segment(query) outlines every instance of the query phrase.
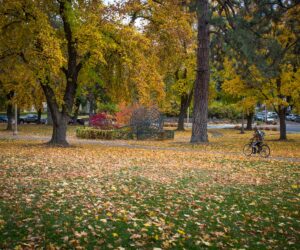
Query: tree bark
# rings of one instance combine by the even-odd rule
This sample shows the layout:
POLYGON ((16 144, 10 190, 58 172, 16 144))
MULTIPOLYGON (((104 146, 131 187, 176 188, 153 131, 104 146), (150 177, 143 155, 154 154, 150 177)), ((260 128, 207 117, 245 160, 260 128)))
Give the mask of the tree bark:
POLYGON ((88 99, 89 107, 89 112, 88 110, 89 114, 89 118, 90 117, 94 114, 95 108, 95 97, 92 91, 91 90, 88 94, 87 99, 88 99))
POLYGON ((193 91, 191 93, 187 94, 181 96, 180 111, 179 115, 178 124, 177 130, 180 131, 184 131, 184 120, 187 115, 187 110, 190 105, 192 99, 193 91))
POLYGON ((53 125, 53 122, 51 113, 48 102, 47 105, 47 125, 53 125))
POLYGON ((247 123, 246 130, 252 130, 252 123, 254 114, 255 113, 251 112, 246 115, 247 123))
POLYGON ((38 113, 38 119, 37 123, 40 124, 41 122, 42 109, 38 109, 37 115, 38 113))
POLYGON ((287 140, 286 127, 286 119, 285 121, 286 113, 286 107, 280 105, 278 108, 278 112, 280 125, 280 140, 287 140))
POLYGON ((13 117, 13 106, 11 102, 12 99, 14 95, 14 92, 12 91, 10 91, 9 94, 7 94, 8 103, 7 108, 7 118, 8 120, 6 130, 12 131, 13 129, 12 123, 13 117))
POLYGON ((64 115, 58 112, 58 113, 55 114, 56 118, 56 119, 53 120, 53 128, 51 140, 47 143, 51 145, 63 146, 67 146, 69 145, 66 139, 67 131, 67 126, 69 118, 69 116, 68 116, 64 114, 64 115))
POLYGON ((17 124, 20 124, 20 122, 21 110, 18 106, 17 111, 17 124))
MULTIPOLYGON (((286 129, 286 122, 285 118, 286 114, 286 107, 282 105, 278 105, 278 109, 277 113, 279 117, 280 127, 280 136, 279 140, 287 140, 286 129)), ((281 80, 279 77, 276 82, 277 88, 278 93, 281 93, 281 80)), ((281 94, 279 94, 278 97, 282 99, 284 99, 284 96, 281 94)))
POLYGON ((210 45, 209 36, 209 7, 208 0, 198 0, 197 3, 198 29, 198 33, 197 38, 198 42, 197 57, 197 71, 196 80, 194 88, 194 104, 193 121, 192 130, 191 143, 195 143, 208 142, 207 126, 208 116, 208 102, 209 80, 210 76, 209 67, 209 43, 210 45))
POLYGON ((77 125, 77 120, 78 118, 80 105, 81 103, 79 98, 76 98, 75 103, 74 113, 72 118, 75 125, 76 123, 77 125))
POLYGON ((186 116, 187 112, 186 101, 187 103, 187 97, 186 95, 182 95, 181 97, 180 110, 177 129, 178 131, 182 131, 186 130, 184 128, 184 120, 186 116))
POLYGON ((53 124, 52 125, 53 127, 51 140, 47 143, 55 146, 68 146, 68 143, 66 139, 67 127, 68 120, 69 118, 67 114, 60 111, 55 96, 54 92, 50 86, 49 87, 49 82, 45 84, 41 84, 43 90, 46 97, 47 103, 47 107, 50 111, 52 119, 53 124))

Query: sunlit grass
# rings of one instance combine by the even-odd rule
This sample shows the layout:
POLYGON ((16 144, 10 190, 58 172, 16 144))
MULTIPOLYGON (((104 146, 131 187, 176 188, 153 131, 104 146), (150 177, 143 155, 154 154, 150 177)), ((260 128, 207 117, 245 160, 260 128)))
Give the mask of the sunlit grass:
MULTIPOLYGON (((20 249, 44 247, 50 249, 92 249, 96 247, 100 249, 152 249, 156 247, 164 249, 199 249, 211 247, 221 249, 297 249, 299 234, 300 189, 299 182, 300 164, 291 162, 262 160, 256 157, 248 158, 235 154, 214 154, 215 150, 197 151, 154 150, 94 145, 79 145, 69 148, 50 148, 38 142, 0 140, 0 249, 20 249)), ((183 132, 182 137, 188 136, 188 132, 183 132)), ((224 130, 225 139, 228 132, 224 130)), ((169 142, 161 142, 162 146, 169 142)))

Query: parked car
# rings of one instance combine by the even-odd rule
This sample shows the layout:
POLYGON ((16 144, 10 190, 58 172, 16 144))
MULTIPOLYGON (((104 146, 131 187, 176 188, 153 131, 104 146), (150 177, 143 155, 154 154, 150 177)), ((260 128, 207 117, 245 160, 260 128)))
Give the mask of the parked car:
POLYGON ((255 113, 254 119, 258 121, 264 121, 265 119, 265 115, 261 113, 257 113, 256 115, 255 113))
POLYGON ((297 117, 298 116, 294 114, 290 114, 286 116, 286 120, 291 121, 295 121, 295 120, 297 117))
POLYGON ((40 120, 41 124, 47 124, 48 122, 47 118, 41 118, 41 122, 40 120))
POLYGON ((256 121, 260 121, 265 122, 268 124, 277 124, 277 120, 278 116, 275 112, 268 112, 266 117, 266 115, 265 112, 260 112, 256 114, 254 118, 256 121))
POLYGON ((277 119, 271 116, 267 116, 266 120, 265 120, 267 124, 275 124, 273 125, 277 124, 277 119))
POLYGON ((277 119, 278 117, 277 113, 275 112, 268 112, 267 115, 268 117, 277 119))
POLYGON ((76 123, 74 118, 70 118, 69 122, 68 123, 69 125, 72 124, 84 125, 85 122, 84 119, 80 118, 77 118, 76 123))
POLYGON ((7 116, 1 115, 0 118, 0 123, 4 123, 8 122, 8 120, 7 116))
POLYGON ((294 121, 300 123, 300 115, 296 115, 296 117, 294 121))
POLYGON ((29 114, 25 116, 21 116, 20 119, 20 123, 38 123, 38 115, 33 114, 29 114))

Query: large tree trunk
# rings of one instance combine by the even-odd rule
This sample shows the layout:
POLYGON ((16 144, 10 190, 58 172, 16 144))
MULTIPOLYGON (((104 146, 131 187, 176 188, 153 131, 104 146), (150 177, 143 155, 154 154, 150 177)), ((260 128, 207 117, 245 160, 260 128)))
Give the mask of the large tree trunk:
POLYGON ((10 91, 9 94, 7 94, 8 103, 7 108, 7 118, 8 120, 6 130, 12 131, 13 129, 12 123, 14 111, 13 113, 13 106, 11 102, 12 99, 14 95, 14 92, 12 91, 10 91))
POLYGON ((49 81, 48 84, 41 84, 43 90, 46 97, 47 103, 47 107, 50 111, 52 119, 53 125, 53 130, 51 139, 48 143, 48 144, 56 146, 68 146, 68 143, 66 139, 67 127, 69 117, 68 117, 67 113, 64 113, 60 111, 52 88, 49 85, 49 81))
POLYGON ((59 112, 54 115, 57 118, 53 119, 53 128, 51 140, 48 143, 48 144, 53 145, 64 146, 68 146, 68 143, 66 139, 67 133, 67 126, 69 118, 70 117, 65 114, 62 114, 59 112))
POLYGON ((252 123, 254 114, 255 113, 251 112, 246 115, 247 123, 246 130, 252 130, 252 123))
POLYGON ((280 140, 285 140, 287 139, 286 128, 286 119, 285 121, 286 113, 286 107, 280 105, 278 108, 278 112, 280 125, 280 140))
POLYGON ((208 0, 198 0, 197 3, 198 27, 198 34, 197 38, 198 42, 197 57, 197 72, 195 85, 194 90, 194 104, 193 121, 191 141, 193 143, 208 142, 207 126, 208 116, 208 102, 209 80, 210 77, 209 66, 209 7, 208 0))

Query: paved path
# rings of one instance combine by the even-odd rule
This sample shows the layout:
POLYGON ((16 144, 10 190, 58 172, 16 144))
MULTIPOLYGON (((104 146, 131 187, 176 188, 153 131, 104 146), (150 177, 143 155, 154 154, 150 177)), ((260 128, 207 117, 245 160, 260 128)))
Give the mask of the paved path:
MULTIPOLYGON (((120 147, 136 149, 142 149, 159 151, 163 151, 168 150, 166 151, 189 152, 199 152, 203 153, 207 152, 206 150, 198 149, 187 148, 171 147, 164 147, 152 146, 133 144, 129 144, 125 141, 115 141, 99 140, 83 139, 79 139, 75 137, 68 138, 68 140, 71 144, 79 144, 96 145, 100 145, 110 147, 120 147)), ((34 141, 39 141, 46 142, 50 140, 50 136, 36 136, 16 135, 18 136, 10 135, 0 135, 0 140, 11 140, 34 141)), ((273 157, 272 156, 266 159, 262 158, 259 159, 266 160, 272 160, 292 162, 300 162, 300 158, 292 157, 277 157, 279 156, 273 157)), ((214 151, 213 153, 217 155, 226 155, 241 156, 244 154, 236 152, 228 152, 214 151)))

